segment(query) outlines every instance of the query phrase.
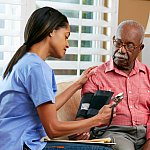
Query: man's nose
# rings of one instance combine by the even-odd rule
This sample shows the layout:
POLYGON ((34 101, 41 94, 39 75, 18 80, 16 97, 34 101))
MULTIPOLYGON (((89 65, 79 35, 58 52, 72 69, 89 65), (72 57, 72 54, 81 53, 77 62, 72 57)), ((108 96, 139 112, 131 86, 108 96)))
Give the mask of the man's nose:
POLYGON ((119 49, 118 53, 119 52, 122 53, 126 53, 127 51, 125 47, 125 45, 122 45, 119 49))

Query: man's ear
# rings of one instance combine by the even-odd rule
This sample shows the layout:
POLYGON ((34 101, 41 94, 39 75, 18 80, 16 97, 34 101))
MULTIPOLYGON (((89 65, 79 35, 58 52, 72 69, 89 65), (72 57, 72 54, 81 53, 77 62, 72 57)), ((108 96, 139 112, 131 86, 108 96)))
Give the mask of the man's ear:
POLYGON ((115 40, 115 36, 113 36, 113 40, 115 40))
POLYGON ((141 50, 144 48, 144 44, 143 43, 140 47, 140 51, 141 50))

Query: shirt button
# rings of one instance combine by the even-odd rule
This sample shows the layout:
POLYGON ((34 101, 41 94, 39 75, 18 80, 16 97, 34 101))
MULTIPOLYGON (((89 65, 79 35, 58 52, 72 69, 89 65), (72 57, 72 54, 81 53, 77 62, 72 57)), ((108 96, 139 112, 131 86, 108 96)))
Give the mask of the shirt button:
POLYGON ((130 79, 129 76, 128 79, 130 79))
POLYGON ((136 125, 136 123, 137 122, 133 121, 133 125, 136 125))
POLYGON ((130 90, 129 93, 132 93, 130 90))
POLYGON ((134 106, 130 106, 131 110, 133 107, 134 106))

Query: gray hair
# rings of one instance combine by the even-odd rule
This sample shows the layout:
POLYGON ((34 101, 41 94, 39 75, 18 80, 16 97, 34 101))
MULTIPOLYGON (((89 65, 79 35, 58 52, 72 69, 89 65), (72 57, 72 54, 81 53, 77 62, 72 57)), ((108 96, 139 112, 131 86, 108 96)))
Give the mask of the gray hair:
POLYGON ((144 32, 145 32, 144 28, 141 24, 136 21, 132 20, 124 20, 126 21, 122 21, 118 26, 116 34, 118 34, 122 31, 123 27, 127 25, 135 27, 138 29, 140 36, 141 34, 141 38, 140 42, 142 43, 144 38, 144 32))

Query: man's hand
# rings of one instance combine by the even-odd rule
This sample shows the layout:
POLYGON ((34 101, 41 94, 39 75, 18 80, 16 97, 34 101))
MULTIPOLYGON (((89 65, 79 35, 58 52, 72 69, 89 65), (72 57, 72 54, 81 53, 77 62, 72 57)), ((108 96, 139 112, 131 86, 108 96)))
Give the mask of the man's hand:
POLYGON ((150 150, 150 139, 148 139, 146 143, 145 142, 144 146, 142 150, 150 150))

